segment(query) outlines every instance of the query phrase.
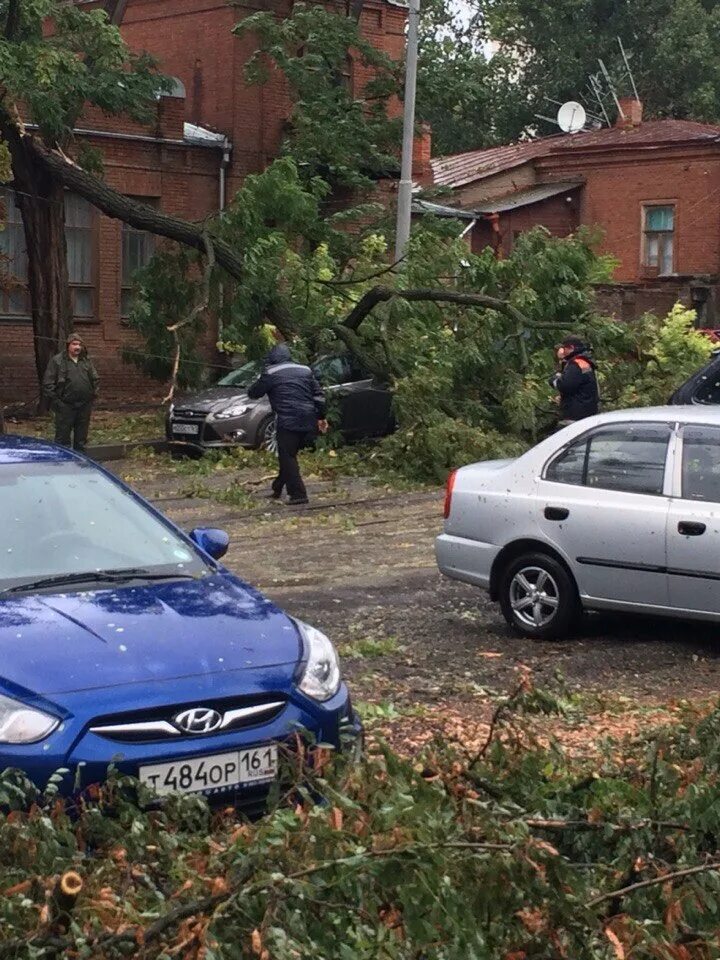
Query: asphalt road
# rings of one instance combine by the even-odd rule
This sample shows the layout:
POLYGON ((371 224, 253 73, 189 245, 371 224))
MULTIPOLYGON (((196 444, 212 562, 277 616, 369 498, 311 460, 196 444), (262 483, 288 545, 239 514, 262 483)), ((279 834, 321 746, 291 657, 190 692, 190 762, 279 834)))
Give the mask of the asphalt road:
POLYGON ((602 616, 588 616, 576 636, 561 642, 534 642, 512 636, 495 605, 474 588, 441 578, 434 564, 433 539, 441 526, 442 491, 395 493, 356 480, 331 483, 310 480, 311 508, 291 508, 266 501, 266 480, 258 470, 219 474, 204 482, 204 497, 191 496, 196 483, 167 472, 167 465, 146 468, 127 462, 114 467, 186 530, 198 525, 222 526, 232 535, 226 564, 289 612, 323 629, 343 651, 344 670, 357 697, 411 711, 420 705, 462 714, 487 702, 488 693, 508 690, 521 663, 532 669, 538 683, 549 682, 560 671, 570 688, 630 699, 650 706, 678 699, 704 699, 717 693, 720 682, 720 647, 717 627, 661 620, 602 616), (250 496, 240 508, 227 504, 228 492, 239 487, 250 496))

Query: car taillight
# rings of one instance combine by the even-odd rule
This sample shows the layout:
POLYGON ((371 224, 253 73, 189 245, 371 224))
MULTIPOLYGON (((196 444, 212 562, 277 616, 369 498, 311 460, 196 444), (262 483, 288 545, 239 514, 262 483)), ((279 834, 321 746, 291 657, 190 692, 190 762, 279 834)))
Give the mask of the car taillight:
POLYGON ((453 491, 457 473, 457 470, 453 470, 448 477, 446 485, 446 489, 444 505, 444 519, 448 519, 451 508, 453 491))

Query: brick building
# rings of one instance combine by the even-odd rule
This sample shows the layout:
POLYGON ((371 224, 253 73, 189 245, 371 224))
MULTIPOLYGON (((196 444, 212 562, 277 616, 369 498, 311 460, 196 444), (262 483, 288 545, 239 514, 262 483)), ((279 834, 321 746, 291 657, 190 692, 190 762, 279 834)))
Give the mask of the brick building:
POLYGON ((642 122, 642 104, 626 100, 623 117, 613 127, 573 134, 564 134, 431 160, 424 181, 450 191, 441 203, 462 209, 464 217, 472 215, 472 244, 475 251, 489 245, 507 256, 518 233, 540 224, 558 236, 570 235, 579 225, 600 226, 604 234, 601 251, 612 254, 618 261, 613 284, 600 288, 601 306, 623 319, 651 310, 664 313, 679 299, 697 309, 701 325, 720 326, 720 127, 669 119, 642 122))
MULTIPOLYGON (((279 16, 289 13, 293 0, 237 0, 232 7, 224 0, 125 0, 121 30, 131 49, 148 51, 159 60, 162 71, 176 79, 173 95, 159 99, 155 121, 148 127, 88 110, 76 132, 77 138, 102 151, 105 177, 115 189, 183 218, 199 220, 218 211, 230 199, 249 173, 262 171, 277 154, 291 105, 283 77, 276 72, 264 86, 247 86, 242 70, 256 49, 251 35, 236 38, 231 31, 239 20, 257 10, 275 10, 279 16)), ((75 327, 85 336, 101 375, 104 400, 149 399, 163 394, 163 385, 146 380, 135 368, 123 363, 119 354, 130 335, 125 323, 132 295, 131 278, 135 269, 147 262, 152 252, 154 239, 100 214, 79 197, 67 196, 66 233, 75 327)), ((10 296, 0 296, 0 402, 33 401, 37 392, 28 297, 21 287, 10 296)), ((360 24, 364 35, 394 59, 402 57, 406 9, 400 0, 367 0, 360 24)), ((11 258, 13 273, 22 281, 26 270, 22 224, 10 188, 2 194, 7 217, 7 229, 0 232, 0 250, 11 258)), ((359 93, 368 79, 363 65, 348 58, 346 82, 359 93)), ((208 330, 208 350, 215 341, 215 331, 208 330)), ((97 0, 79 0, 93 7, 97 0)), ((336 0, 343 11, 347 0, 336 0)))

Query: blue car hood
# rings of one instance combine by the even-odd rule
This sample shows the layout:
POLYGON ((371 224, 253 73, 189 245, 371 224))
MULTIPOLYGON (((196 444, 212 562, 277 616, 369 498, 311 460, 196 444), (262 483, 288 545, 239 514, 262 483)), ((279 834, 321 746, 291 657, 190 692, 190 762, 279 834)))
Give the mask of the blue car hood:
POLYGON ((0 681, 43 695, 239 670, 256 670, 274 665, 297 663, 301 655, 299 634, 291 620, 258 592, 225 574, 201 579, 61 595, 40 594, 12 597, 0 602, 0 681))

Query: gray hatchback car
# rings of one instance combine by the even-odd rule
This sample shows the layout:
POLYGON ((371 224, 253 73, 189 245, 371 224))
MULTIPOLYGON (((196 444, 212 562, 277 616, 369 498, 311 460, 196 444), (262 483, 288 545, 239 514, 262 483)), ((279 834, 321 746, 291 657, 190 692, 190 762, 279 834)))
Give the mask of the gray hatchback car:
MULTIPOLYGON (((233 447, 276 449, 275 419, 267 397, 251 401, 246 391, 261 373, 261 364, 249 362, 228 374, 211 387, 180 398, 170 409, 166 421, 166 435, 174 453, 233 447)), ((387 435, 394 427, 391 393, 347 355, 333 355, 320 358, 313 366, 313 371, 325 390, 333 422, 348 440, 387 435)))
POLYGON ((516 459, 479 463, 458 469, 448 480, 444 532, 436 540, 437 563, 442 574, 487 589, 515 631, 532 638, 551 638, 568 632, 582 610, 610 610, 720 621, 720 408, 670 406, 620 411, 595 416, 565 428, 516 459))

